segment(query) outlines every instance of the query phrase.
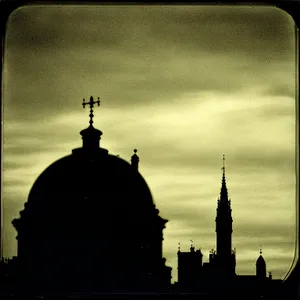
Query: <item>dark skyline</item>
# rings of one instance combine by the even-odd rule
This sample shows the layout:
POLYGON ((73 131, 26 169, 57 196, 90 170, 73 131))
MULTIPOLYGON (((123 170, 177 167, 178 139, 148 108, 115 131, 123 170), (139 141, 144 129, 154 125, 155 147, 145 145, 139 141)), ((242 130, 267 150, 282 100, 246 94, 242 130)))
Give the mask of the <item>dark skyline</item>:
POLYGON ((81 144, 79 133, 88 123, 88 111, 79 106, 81 99, 93 95, 102 99, 102 105, 95 110, 94 126, 103 132, 101 144, 112 152, 129 161, 134 148, 138 149, 140 160, 140 170, 149 185, 155 202, 164 216, 170 220, 165 230, 164 255, 173 269, 172 277, 176 280, 176 254, 178 241, 188 251, 191 238, 196 247, 201 247, 206 262, 210 248, 215 248, 215 208, 221 185, 222 154, 226 154, 227 185, 233 211, 233 245, 237 250, 237 274, 254 274, 260 244, 273 278, 282 278, 289 269, 294 254, 296 181, 295 176, 295 28, 291 17, 279 9, 252 7, 164 7, 160 6, 126 7, 44 7, 21 8, 12 14, 8 24, 4 62, 4 149, 3 154, 4 256, 13 256, 16 252, 16 233, 9 222, 18 215, 36 178, 50 164, 81 144))

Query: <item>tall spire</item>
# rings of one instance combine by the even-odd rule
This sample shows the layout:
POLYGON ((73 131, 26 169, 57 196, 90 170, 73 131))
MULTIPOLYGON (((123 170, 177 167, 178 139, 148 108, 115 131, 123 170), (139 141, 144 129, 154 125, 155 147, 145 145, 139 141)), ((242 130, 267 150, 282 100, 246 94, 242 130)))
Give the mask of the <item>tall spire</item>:
POLYGON ((223 170, 222 175, 222 183, 220 195, 220 199, 221 201, 224 200, 228 200, 228 193, 226 184, 225 169, 225 156, 223 153, 223 161, 222 172, 223 170))
POLYGON ((93 119, 94 115, 93 114, 93 110, 94 104, 98 104, 99 107, 100 105, 100 100, 99 96, 97 101, 94 101, 94 99, 91 95, 89 102, 85 102, 84 98, 82 105, 84 109, 86 105, 90 105, 90 116, 89 114, 90 119, 89 123, 90 123, 89 127, 81 131, 80 134, 82 135, 83 143, 83 148, 90 150, 93 150, 99 148, 100 136, 101 138, 102 133, 101 131, 94 128, 92 124, 93 124, 93 119))
POLYGON ((221 272, 231 276, 235 274, 235 255, 232 251, 232 221, 233 223, 231 211, 232 213, 230 200, 228 198, 228 194, 226 185, 225 170, 225 155, 223 155, 222 171, 222 184, 220 193, 220 197, 218 200, 217 208, 216 225, 216 250, 218 258, 218 264, 221 272))

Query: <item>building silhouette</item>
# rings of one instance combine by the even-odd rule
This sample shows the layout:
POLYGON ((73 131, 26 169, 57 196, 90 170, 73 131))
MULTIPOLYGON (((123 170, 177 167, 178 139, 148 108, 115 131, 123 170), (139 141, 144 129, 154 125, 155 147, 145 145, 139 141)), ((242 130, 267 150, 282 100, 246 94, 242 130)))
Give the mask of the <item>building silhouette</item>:
POLYGON ((220 196, 217 202, 217 206, 216 227, 216 255, 213 257, 216 261, 217 270, 220 274, 219 275, 223 277, 232 277, 235 273, 235 252, 232 248, 232 216, 231 201, 228 197, 228 193, 226 184, 225 171, 225 165, 224 167, 225 158, 223 154, 223 165, 222 184, 221 189, 220 196))
POLYGON ((190 248, 190 252, 184 252, 180 251, 180 245, 178 248, 178 280, 181 284, 182 285, 192 290, 196 288, 199 283, 200 279, 202 263, 202 257, 203 257, 202 253, 200 249, 195 250, 195 248, 192 243, 190 248))
POLYGON ((232 247, 233 222, 231 205, 226 184, 225 169, 223 155, 222 180, 220 195, 217 201, 216 218, 216 249, 210 249, 208 262, 203 262, 203 255, 200 249, 196 249, 192 240, 189 252, 183 252, 179 245, 177 254, 178 260, 178 282, 171 285, 171 268, 167 266, 162 253, 163 231, 168 220, 162 218, 154 203, 149 187, 139 171, 139 158, 135 148, 130 163, 100 147, 102 132, 93 127, 93 108, 95 104, 100 105, 100 100, 95 101, 91 96, 89 103, 83 102, 83 107, 90 105, 90 125, 80 132, 83 142, 82 148, 73 149, 71 154, 56 161, 43 171, 33 185, 19 218, 12 221, 17 233, 18 248, 17 257, 2 260, 0 264, 0 287, 15 293, 30 293, 39 294, 63 292, 72 293, 92 292, 105 293, 167 292, 178 293, 184 292, 193 293, 231 295, 265 295, 272 291, 279 292, 280 280, 272 280, 271 272, 267 278, 266 263, 262 255, 262 248, 256 263, 256 275, 236 275, 236 251, 232 247))
POLYGON ((272 280, 272 275, 270 271, 267 278, 266 263, 262 255, 262 249, 260 249, 260 254, 256 262, 256 275, 237 275, 235 270, 236 264, 236 250, 232 248, 232 235, 233 231, 232 226, 233 221, 232 216, 231 201, 228 196, 228 192, 226 184, 225 167, 225 157, 223 154, 222 181, 220 195, 217 201, 216 218, 215 217, 216 227, 216 249, 211 249, 209 253, 209 262, 203 262, 203 255, 200 249, 195 250, 195 246, 192 244, 189 252, 184 252, 178 247, 177 255, 178 267, 178 280, 173 286, 173 291, 180 292, 196 292, 214 294, 228 294, 232 295, 237 294, 260 295, 269 294, 275 290, 279 292, 279 285, 282 280, 272 280))
POLYGON ((163 230, 168 221, 159 216, 159 212, 154 203, 149 189, 144 179, 138 170, 139 158, 135 148, 130 164, 119 157, 112 155, 105 149, 100 146, 101 131, 93 127, 93 108, 95 104, 100 105, 100 100, 95 101, 91 96, 89 103, 83 102, 83 106, 90 105, 90 126, 81 131, 83 142, 82 148, 73 149, 71 154, 58 160, 49 166, 36 180, 30 192, 24 209, 20 213, 20 218, 12 220, 13 225, 17 231, 18 249, 17 257, 20 271, 19 281, 23 290, 87 292, 151 292, 168 291, 171 283, 171 268, 167 266, 162 254, 163 230))

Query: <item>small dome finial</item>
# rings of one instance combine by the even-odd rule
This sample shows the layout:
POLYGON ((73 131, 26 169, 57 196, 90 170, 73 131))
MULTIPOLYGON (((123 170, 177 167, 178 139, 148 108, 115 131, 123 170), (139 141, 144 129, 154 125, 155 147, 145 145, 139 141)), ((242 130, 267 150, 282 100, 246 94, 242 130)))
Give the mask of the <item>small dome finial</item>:
POLYGON ((139 157, 138 156, 136 153, 137 153, 137 149, 132 150, 134 151, 134 153, 131 158, 131 163, 132 167, 136 170, 138 170, 139 157))

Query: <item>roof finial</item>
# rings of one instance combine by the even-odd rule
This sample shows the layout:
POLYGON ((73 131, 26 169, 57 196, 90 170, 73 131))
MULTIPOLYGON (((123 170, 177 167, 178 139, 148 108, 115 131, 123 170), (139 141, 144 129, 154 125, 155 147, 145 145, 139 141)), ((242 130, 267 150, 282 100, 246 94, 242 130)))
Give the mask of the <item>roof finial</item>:
POLYGON ((134 151, 134 153, 131 158, 131 164, 133 168, 137 171, 138 170, 139 158, 137 154, 135 153, 137 153, 137 149, 132 150, 134 151))
POLYGON ((100 105, 100 100, 99 96, 97 101, 94 101, 94 99, 91 95, 89 102, 85 102, 84 98, 82 105, 84 109, 86 105, 90 105, 90 122, 89 120, 90 125, 89 127, 81 131, 80 134, 82 135, 83 143, 83 148, 88 149, 99 149, 99 144, 102 133, 100 130, 96 129, 92 126, 93 122, 93 110, 94 104, 98 104, 99 107, 100 105))
POLYGON ((190 251, 193 252, 194 252, 195 248, 193 244, 193 240, 190 240, 191 244, 190 251))
POLYGON ((85 103, 85 99, 83 99, 83 103, 82 104, 84 109, 85 107, 85 105, 90 105, 90 122, 89 120, 90 126, 92 126, 93 122, 93 116, 94 118, 93 111, 94 104, 98 104, 99 107, 100 105, 100 98, 98 97, 97 101, 94 101, 94 99, 91 95, 90 100, 90 102, 85 103))
POLYGON ((223 170, 222 175, 222 183, 220 195, 220 201, 218 201, 218 203, 223 202, 228 202, 228 194, 226 185, 225 170, 225 156, 223 153, 223 162, 221 170, 223 170))
POLYGON ((262 253, 262 246, 260 244, 260 256, 262 253))

